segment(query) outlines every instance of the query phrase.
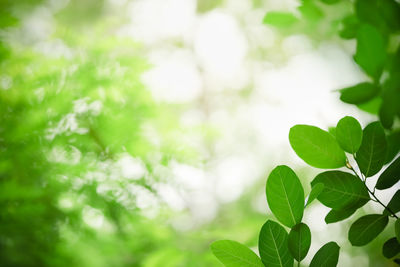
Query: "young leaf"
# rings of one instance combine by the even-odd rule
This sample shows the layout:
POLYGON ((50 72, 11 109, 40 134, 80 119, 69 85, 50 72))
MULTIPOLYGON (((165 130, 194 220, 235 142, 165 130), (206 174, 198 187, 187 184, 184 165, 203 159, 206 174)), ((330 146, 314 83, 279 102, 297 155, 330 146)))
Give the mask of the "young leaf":
POLYGON ((355 211, 359 208, 353 207, 349 207, 344 209, 336 210, 332 209, 326 216, 325 218, 325 222, 328 224, 338 222, 348 218, 355 213, 355 211))
POLYGON ((266 14, 263 20, 263 24, 268 24, 273 26, 283 28, 287 28, 293 25, 298 22, 298 19, 291 13, 285 12, 271 11, 266 14))
POLYGON ((351 104, 360 104, 365 103, 374 98, 379 92, 379 87, 371 83, 365 82, 358 84, 354 86, 348 87, 340 90, 341 96, 340 95, 340 100, 346 103, 351 104))
POLYGON ((318 183, 313 186, 312 187, 311 191, 308 197, 306 206, 310 204, 312 201, 316 199, 323 190, 324 188, 324 184, 322 183, 318 183))
POLYGON ((267 180, 266 187, 266 193, 268 205, 272 212, 279 221, 286 226, 291 227, 302 221, 301 220, 303 215, 304 205, 304 192, 299 179, 294 171, 286 166, 282 165, 276 167, 270 174, 267 180))
POLYGON ((348 234, 348 238, 350 242, 353 246, 362 246, 367 244, 377 237, 384 229, 388 223, 388 218, 386 215, 374 214, 370 214, 372 215, 367 215, 360 218, 352 224, 349 230, 348 234))
POLYGON ((235 241, 227 240, 220 240, 212 243, 211 245, 211 249, 214 255, 227 267, 242 267, 246 266, 251 267, 262 267, 264 266, 259 257, 251 250, 247 247, 235 241))
POLYGON ((306 224, 302 223, 298 223, 300 224, 295 225, 291 230, 288 237, 288 244, 289 250, 292 256, 299 262, 304 259, 308 252, 311 244, 311 232, 309 228, 306 224))
POLYGON ((376 184, 376 188, 380 190, 386 189, 391 187, 395 184, 400 180, 400 157, 398 157, 380 176, 376 184))
POLYGON ((387 148, 387 144, 385 135, 384 131, 380 122, 373 122, 366 126, 366 127, 363 131, 363 136, 362 143, 359 150, 356 154, 356 160, 359 167, 362 173, 367 177, 375 175, 382 167, 385 161, 387 148))
POLYGON ((367 74, 375 80, 378 81, 384 67, 386 59, 386 44, 384 39, 379 31, 374 27, 368 24, 362 24, 358 30, 357 37, 357 44, 356 53, 354 57, 356 62, 365 72, 367 74))
POLYGON ((296 154, 308 164, 318 168, 338 168, 346 165, 346 161, 345 154, 338 144, 333 136, 327 132, 315 126, 303 125, 296 125, 290 129, 289 136, 289 140, 292 147, 296 154))
POLYGON ((285 229, 280 225, 274 221, 268 220, 261 229, 259 237, 259 251, 261 259, 265 266, 293 267, 293 258, 290 253, 288 249, 288 235, 285 229))
POLYGON ((339 252, 340 248, 335 242, 329 242, 320 248, 314 256, 309 266, 310 267, 333 267, 337 266, 339 256, 339 252))
POLYGON ((336 139, 341 147, 347 152, 352 153, 352 154, 358 151, 362 141, 362 136, 363 134, 361 126, 358 121, 354 117, 346 116, 339 121, 336 127, 336 139))
POLYGON ((383 213, 384 214, 389 215, 391 214, 390 211, 394 213, 396 213, 400 211, 400 188, 393 196, 389 203, 388 202, 387 208, 389 209, 385 209, 383 213))
POLYGON ((395 223, 395 232, 397 240, 400 242, 400 219, 397 219, 395 223))
POLYGON ((400 244, 396 238, 397 237, 393 237, 385 242, 382 249, 382 253, 385 257, 389 259, 394 257, 395 256, 399 253, 400 253, 400 244))
POLYGON ((327 171, 317 175, 311 183, 312 186, 318 183, 324 183, 324 189, 319 195, 317 199, 324 205, 333 209, 338 210, 350 207, 358 208, 362 206, 370 200, 368 192, 361 180, 351 174, 346 172, 336 171, 327 171))

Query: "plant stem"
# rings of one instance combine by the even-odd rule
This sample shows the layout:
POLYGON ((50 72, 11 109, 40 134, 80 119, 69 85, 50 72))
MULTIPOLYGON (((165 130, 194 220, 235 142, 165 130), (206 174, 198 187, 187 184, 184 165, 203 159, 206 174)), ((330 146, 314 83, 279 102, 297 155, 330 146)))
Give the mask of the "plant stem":
POLYGON ((384 207, 384 209, 390 212, 392 216, 398 219, 398 218, 395 213, 390 210, 390 208, 389 208, 380 201, 375 194, 375 192, 370 190, 366 183, 367 178, 364 178, 364 179, 358 175, 358 174, 350 164, 346 164, 348 165, 347 168, 348 168, 353 171, 353 172, 357 177, 363 181, 366 188, 371 195, 372 195, 373 199, 372 198, 370 199, 378 203, 382 206, 384 207))

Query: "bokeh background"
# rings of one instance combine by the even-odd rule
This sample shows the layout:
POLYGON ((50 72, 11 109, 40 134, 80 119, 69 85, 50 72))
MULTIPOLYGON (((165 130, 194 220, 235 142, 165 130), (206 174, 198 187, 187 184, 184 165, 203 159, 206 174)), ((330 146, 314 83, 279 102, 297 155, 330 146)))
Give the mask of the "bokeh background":
MULTIPOLYGON (((313 124, 326 130, 347 114, 355 117, 364 125, 378 118, 374 115, 340 101, 337 89, 369 80, 352 58, 356 48, 355 40, 344 40, 338 37, 339 21, 352 9, 350 1, 344 1, 332 10, 322 10, 322 17, 293 32, 263 24, 266 12, 277 10, 296 13, 301 1, 286 0, 0 0, 0 266, 148 266, 223 266, 211 255, 210 242, 220 239, 234 239, 256 249, 259 229, 268 218, 273 218, 265 199, 265 181, 270 171, 278 164, 290 165, 298 174, 307 193, 318 170, 308 167, 291 150, 288 140, 289 128, 296 124, 313 124)), ((366 247, 355 248, 347 241, 347 231, 354 218, 328 226, 323 220, 328 210, 316 201, 305 212, 305 222, 310 225, 313 234, 312 245, 306 264, 322 244, 334 240, 342 247, 338 266, 392 266, 381 256, 381 245, 392 233, 386 232, 366 247)), ((378 195, 386 204, 398 186, 378 195)), ((372 202, 356 213, 382 210, 372 202)))

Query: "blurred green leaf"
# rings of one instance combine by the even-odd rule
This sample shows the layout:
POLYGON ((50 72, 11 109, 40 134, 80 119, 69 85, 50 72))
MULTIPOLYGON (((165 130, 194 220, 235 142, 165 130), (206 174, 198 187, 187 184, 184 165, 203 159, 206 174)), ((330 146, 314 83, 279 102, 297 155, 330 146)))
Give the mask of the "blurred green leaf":
POLYGON ((340 90, 341 96, 340 95, 340 100, 346 103, 353 104, 360 104, 365 103, 369 101, 379 94, 379 87, 374 84, 366 82, 362 83, 360 83, 354 86, 348 87, 340 90))
POLYGON ((251 250, 245 246, 235 241, 227 240, 221 240, 211 243, 211 249, 213 253, 225 266, 230 267, 242 267, 246 266, 253 267, 262 267, 263 265, 260 258, 251 250))
POLYGON ((276 27, 285 28, 290 27, 296 23, 298 22, 298 20, 292 13, 275 11, 272 11, 267 13, 263 19, 263 23, 266 24, 276 27))
POLYGON ((340 248, 337 244, 336 242, 330 242, 328 243, 327 243, 318 250, 311 261, 311 262, 309 266, 312 267, 333 267, 337 266, 339 255, 340 248))
POLYGON ((397 219, 395 223, 395 232, 397 240, 400 242, 400 219, 397 219))
POLYGON ((394 131, 392 131, 387 137, 387 144, 388 150, 386 160, 385 159, 385 164, 386 164, 392 161, 400 151, 400 131, 398 130, 394 131))
POLYGON ((348 233, 348 238, 350 242, 353 246, 363 246, 367 244, 377 237, 384 229, 388 223, 388 217, 385 215, 375 214, 371 214, 362 217, 355 221, 351 226, 348 233))
POLYGON ((336 139, 341 147, 347 152, 352 154, 358 151, 362 141, 362 136, 363 134, 361 126, 358 121, 354 117, 347 116, 338 121, 336 128, 336 139))
POLYGON ((289 250, 291 254, 294 258, 295 259, 300 262, 301 261, 305 258, 309 250, 311 243, 311 232, 309 228, 306 224, 302 223, 299 223, 293 227, 289 233, 288 238, 288 244, 289 250))
POLYGON ((382 253, 385 257, 389 259, 394 257, 398 254, 400 253, 400 244, 396 237, 393 237, 385 242, 382 248, 382 253))
POLYGON ((341 28, 339 32, 339 36, 344 39, 351 39, 356 38, 358 30, 360 24, 358 19, 356 15, 350 14, 352 15, 347 16, 341 20, 341 28))

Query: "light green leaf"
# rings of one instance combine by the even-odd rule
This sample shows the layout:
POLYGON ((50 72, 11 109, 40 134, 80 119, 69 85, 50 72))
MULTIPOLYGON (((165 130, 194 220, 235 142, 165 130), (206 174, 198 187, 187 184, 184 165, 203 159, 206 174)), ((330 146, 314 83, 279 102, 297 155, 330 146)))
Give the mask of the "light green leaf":
POLYGON ((368 24, 362 24, 358 30, 357 37, 357 44, 356 53, 354 58, 358 65, 371 77, 378 82, 384 67, 386 59, 386 45, 384 39, 378 30, 374 27, 368 24))
POLYGON ((311 232, 309 228, 306 224, 302 223, 298 223, 300 224, 295 225, 291 230, 288 237, 288 244, 289 250, 292 256, 299 262, 304 259, 308 252, 311 244, 311 232))
POLYGON ((386 189, 391 187, 395 184, 400 180, 400 157, 399 157, 380 175, 376 184, 376 188, 380 190, 386 189))
POLYGON ((287 12, 271 11, 266 14, 263 20, 263 23, 277 27, 284 28, 290 27, 291 26, 298 22, 298 18, 297 18, 291 13, 287 12))
POLYGON ((370 214, 372 215, 367 215, 360 218, 353 223, 350 228, 348 234, 348 238, 350 242, 353 246, 362 246, 367 244, 377 237, 384 229, 388 223, 388 218, 386 215, 374 214, 370 214))
POLYGON ((310 267, 333 267, 337 266, 338 261, 339 257, 339 253, 340 247, 334 242, 329 242, 320 248, 314 256, 309 266, 310 267))
POLYGON ((387 209, 384 210, 383 214, 389 215, 392 213, 390 212, 396 213, 400 211, 400 188, 393 196, 389 203, 387 205, 387 209))
POLYGON ((400 253, 400 244, 395 236, 385 242, 382 249, 382 253, 385 257, 389 259, 394 257, 395 256, 400 253))
POLYGON ((310 204, 312 201, 316 199, 323 190, 324 188, 324 184, 322 183, 318 183, 313 186, 312 187, 311 191, 308 197, 306 206, 310 204))
POLYGON ((264 266, 259 257, 251 250, 247 247, 243 245, 238 242, 229 240, 220 240, 212 243, 211 245, 211 249, 214 255, 227 267, 262 267, 264 266))
POLYGON ((346 103, 353 104, 360 104, 365 103, 371 100, 376 96, 378 95, 379 91, 379 87, 374 84, 366 82, 364 82, 353 86, 345 88, 340 90, 341 96, 340 95, 340 100, 346 103))
POLYGON ((269 175, 266 185, 266 193, 268 205, 272 212, 279 221, 286 226, 291 227, 302 221, 301 220, 303 215, 304 205, 304 191, 300 181, 294 171, 286 166, 282 165, 276 167, 269 175))
POLYGON ((358 121, 354 117, 346 116, 339 121, 336 127, 336 139, 341 147, 347 152, 352 153, 352 154, 358 151, 362 141, 362 136, 363 134, 361 126, 358 121))
POLYGON ((289 140, 292 147, 296 154, 308 164, 318 168, 338 168, 346 165, 346 161, 345 153, 338 144, 333 136, 327 132, 315 126, 303 125, 296 125, 290 129, 289 136, 289 140))
POLYGON ((318 183, 323 183, 324 187, 323 191, 319 194, 318 199, 324 205, 333 209, 338 210, 350 207, 358 208, 362 206, 370 200, 368 192, 362 181, 355 176, 349 173, 338 171, 327 171, 317 175, 310 185, 314 185, 318 183))
POLYGON ((356 206, 354 207, 348 207, 343 209, 337 210, 332 209, 326 216, 325 218, 325 222, 328 224, 338 222, 346 219, 353 215, 358 208, 356 206))
POLYGON ((367 177, 375 175, 382 167, 384 163, 386 158, 387 148, 387 144, 385 135, 384 131, 380 122, 373 122, 368 125, 363 131, 363 136, 362 143, 359 150, 356 154, 356 160, 359 167, 362 173, 367 177))
POLYGON ((262 227, 260 232, 259 239, 259 251, 261 259, 265 266, 293 267, 293 258, 290 253, 288 249, 288 235, 285 229, 280 225, 274 221, 268 220, 262 227))

